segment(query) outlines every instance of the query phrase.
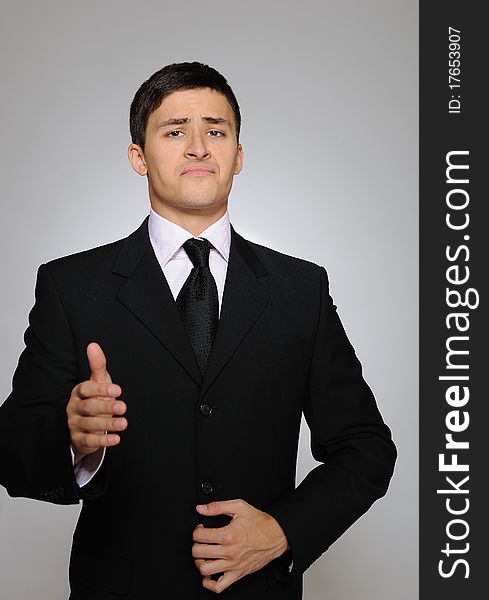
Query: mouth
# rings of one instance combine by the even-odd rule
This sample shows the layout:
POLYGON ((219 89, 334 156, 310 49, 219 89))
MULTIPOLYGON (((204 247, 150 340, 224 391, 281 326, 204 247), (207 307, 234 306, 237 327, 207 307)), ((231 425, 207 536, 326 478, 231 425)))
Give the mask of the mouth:
POLYGON ((188 168, 183 170, 181 174, 182 175, 197 177, 204 177, 215 174, 214 173, 214 171, 209 168, 201 167, 195 167, 191 168, 188 168))

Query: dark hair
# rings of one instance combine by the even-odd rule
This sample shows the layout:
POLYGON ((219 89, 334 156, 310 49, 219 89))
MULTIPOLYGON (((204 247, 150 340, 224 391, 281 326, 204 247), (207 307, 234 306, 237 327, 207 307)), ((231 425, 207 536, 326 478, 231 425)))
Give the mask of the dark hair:
POLYGON ((239 141, 241 118, 239 106, 234 93, 224 77, 216 70, 208 65, 197 62, 183 62, 170 64, 157 71, 147 80, 142 84, 136 93, 130 107, 130 130, 132 142, 144 148, 147 123, 150 115, 158 109, 165 97, 174 92, 180 90, 200 88, 209 88, 219 92, 225 96, 231 106, 235 120, 237 141, 239 141))

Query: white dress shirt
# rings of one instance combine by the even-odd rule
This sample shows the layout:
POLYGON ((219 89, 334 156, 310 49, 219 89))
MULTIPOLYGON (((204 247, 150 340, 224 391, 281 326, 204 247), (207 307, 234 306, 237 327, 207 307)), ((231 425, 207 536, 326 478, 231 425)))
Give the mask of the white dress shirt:
MULTIPOLYGON (((151 245, 175 300, 180 290, 194 266, 182 246, 189 239, 195 237, 185 229, 161 216, 150 208, 148 228, 151 245)), ((196 239, 207 239, 212 245, 209 257, 209 267, 217 285, 219 308, 219 315, 221 307, 230 249, 231 234, 229 214, 227 210, 223 216, 199 234, 196 239)), ((85 457, 75 468, 76 481, 80 487, 86 485, 93 477, 101 466, 105 453, 105 447, 101 452, 96 452, 85 457)), ((74 454, 72 449, 72 455, 74 461, 74 454)))
MULTIPOLYGON (((194 237, 186 230, 172 222, 160 216, 151 209, 148 226, 150 239, 153 249, 175 299, 191 271, 193 265, 182 246, 189 239, 194 237)), ((231 239, 231 232, 228 211, 222 217, 200 233, 197 239, 207 239, 212 245, 209 257, 209 268, 217 284, 219 307, 219 315, 221 306, 229 256, 231 239)))

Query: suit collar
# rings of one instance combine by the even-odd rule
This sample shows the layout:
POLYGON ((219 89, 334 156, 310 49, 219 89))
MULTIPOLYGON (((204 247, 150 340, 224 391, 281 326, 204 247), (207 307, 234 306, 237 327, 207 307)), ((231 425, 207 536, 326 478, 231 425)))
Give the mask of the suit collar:
POLYGON ((150 247, 148 228, 149 217, 146 217, 140 226, 122 242, 122 247, 118 255, 113 268, 113 272, 124 277, 129 278, 138 265, 142 257, 150 247))
POLYGON ((231 243, 220 317, 214 345, 204 379, 201 374, 170 289, 158 263, 149 239, 148 228, 148 217, 139 228, 125 240, 113 268, 114 273, 127 278, 116 296, 166 348, 201 388, 201 397, 205 394, 258 318, 269 298, 269 294, 259 279, 269 274, 250 244, 231 227, 231 243))

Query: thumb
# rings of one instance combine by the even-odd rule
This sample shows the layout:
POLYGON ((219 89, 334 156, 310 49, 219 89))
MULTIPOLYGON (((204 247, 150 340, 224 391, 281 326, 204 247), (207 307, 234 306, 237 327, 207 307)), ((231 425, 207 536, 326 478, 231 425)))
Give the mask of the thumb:
POLYGON ((92 342, 87 347, 87 356, 91 373, 90 380, 99 383, 112 383, 111 378, 106 368, 106 358, 102 349, 99 344, 92 342))
POLYGON ((226 500, 224 501, 215 501, 208 503, 204 504, 196 505, 196 510, 201 514, 205 514, 210 516, 214 516, 222 514, 234 517, 237 513, 242 512, 243 508, 241 504, 241 500, 226 500))

